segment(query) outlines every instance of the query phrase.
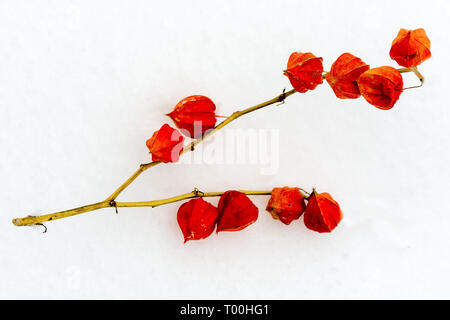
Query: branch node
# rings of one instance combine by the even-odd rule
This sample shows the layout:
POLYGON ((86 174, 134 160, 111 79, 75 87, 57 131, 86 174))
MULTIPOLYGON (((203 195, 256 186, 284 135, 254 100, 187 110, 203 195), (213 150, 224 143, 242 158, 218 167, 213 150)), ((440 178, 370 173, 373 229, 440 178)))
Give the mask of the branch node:
POLYGON ((193 191, 192 192, 194 193, 195 197, 200 197, 204 196, 204 192, 200 191, 199 189, 195 187, 193 191))
POLYGON ((118 214, 118 212, 117 203, 113 200, 112 199, 109 203, 110 206, 115 208, 116 214, 118 214))

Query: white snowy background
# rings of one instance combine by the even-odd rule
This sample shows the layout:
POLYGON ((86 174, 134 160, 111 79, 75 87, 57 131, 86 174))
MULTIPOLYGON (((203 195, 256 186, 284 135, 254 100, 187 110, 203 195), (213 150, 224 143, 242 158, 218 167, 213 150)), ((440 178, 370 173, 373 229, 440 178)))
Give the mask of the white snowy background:
MULTIPOLYGON (((88 298, 212 299, 247 298, 289 299, 448 298, 450 258, 450 201, 448 193, 450 185, 449 52, 449 1, 74 1, 0 1, 0 298, 88 298), (419 67, 427 79, 423 88, 405 91, 393 109, 385 112, 368 104, 364 99, 338 100, 326 82, 311 92, 290 96, 284 105, 265 108, 231 123, 224 131, 241 128, 278 131, 277 174, 262 175, 263 164, 167 164, 148 170, 119 197, 118 201, 152 200, 189 192, 195 187, 207 192, 231 189, 265 189, 288 185, 329 192, 342 206, 344 221, 330 234, 318 234, 305 228, 302 218, 286 227, 264 211, 268 196, 251 197, 260 210, 258 222, 240 232, 212 234, 208 239, 184 243, 176 221, 178 203, 156 208, 121 208, 118 215, 110 208, 48 223, 46 235, 39 227, 14 227, 12 218, 53 212, 103 200, 143 163, 151 160, 144 142, 164 123, 172 124, 165 115, 181 98, 193 94, 205 94, 216 102, 218 114, 225 115, 276 96, 291 84, 282 74, 290 53, 301 49, 323 57, 325 71, 342 52, 351 52, 373 66, 396 65, 387 52, 400 27, 411 29, 424 27, 432 43, 432 58, 419 67)), ((418 84, 413 75, 405 75, 405 86, 418 84)), ((215 137, 208 144, 221 143, 215 137)))

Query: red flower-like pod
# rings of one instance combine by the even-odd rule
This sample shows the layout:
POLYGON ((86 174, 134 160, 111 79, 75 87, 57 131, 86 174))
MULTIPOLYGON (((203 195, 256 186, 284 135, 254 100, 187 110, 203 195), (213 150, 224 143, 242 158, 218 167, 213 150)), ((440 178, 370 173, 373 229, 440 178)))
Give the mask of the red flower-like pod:
POLYGON ((200 198, 193 199, 181 205, 177 214, 177 220, 184 236, 184 241, 185 243, 190 240, 199 240, 208 237, 214 230, 218 215, 218 211, 216 207, 200 198))
POLYGON ((399 71, 394 68, 387 66, 380 67, 371 69, 365 72, 359 77, 358 82, 359 89, 363 97, 371 104, 383 110, 391 109, 397 101, 403 89, 403 80, 399 71))
POLYGON ((152 155, 152 161, 173 162, 179 161, 178 160, 181 152, 183 148, 183 143, 184 139, 182 135, 175 129, 171 127, 167 124, 165 124, 157 131, 155 131, 151 138, 146 141, 146 144, 152 155))
POLYGON ((400 65, 408 68, 416 66, 420 64, 427 59, 431 57, 430 45, 430 41, 423 28, 418 28, 420 29, 412 30, 400 29, 399 33, 392 43, 390 51, 390 57, 400 65))
POLYGON ((337 97, 341 99, 353 99, 357 98, 361 95, 357 83, 359 76, 366 71, 370 69, 370 66, 365 63, 359 58, 349 53, 343 53, 332 65, 330 71, 327 75, 326 79, 337 97))
POLYGON ((299 219, 306 207, 304 198, 299 189, 297 188, 284 187, 282 188, 275 188, 272 190, 271 197, 267 205, 266 210, 271 214, 274 219, 278 219, 284 224, 288 225, 294 220, 299 219))
POLYGON ((215 127, 216 119, 215 111, 216 107, 212 100, 205 96, 199 95, 194 95, 185 98, 178 102, 173 111, 167 115, 172 118, 172 119, 183 134, 192 138, 199 138, 208 130, 215 127))
POLYGON ((312 194, 309 198, 307 206, 306 207, 304 215, 304 222, 307 228, 319 232, 319 233, 330 232, 336 227, 341 220, 342 220, 343 216, 338 203, 327 193, 316 193, 314 190, 312 194))
POLYGON ((316 88, 316 86, 323 83, 322 77, 323 69, 322 58, 315 57, 312 53, 307 53, 295 52, 290 55, 287 66, 287 70, 284 71, 284 75, 286 75, 289 79, 291 84, 296 91, 303 93, 308 90, 312 90, 316 88))
POLYGON ((243 229, 256 221, 258 217, 258 209, 247 196, 246 194, 236 191, 227 191, 220 198, 218 205, 219 216, 217 220, 217 232, 224 231, 237 231, 243 229))

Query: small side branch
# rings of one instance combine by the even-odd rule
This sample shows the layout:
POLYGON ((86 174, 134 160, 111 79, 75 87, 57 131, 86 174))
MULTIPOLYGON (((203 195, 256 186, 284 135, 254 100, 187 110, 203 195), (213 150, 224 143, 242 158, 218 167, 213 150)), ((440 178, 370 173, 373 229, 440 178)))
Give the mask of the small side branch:
MULTIPOLYGON (((224 192, 201 192, 197 190, 192 191, 192 192, 174 197, 169 198, 165 199, 148 201, 134 202, 116 202, 117 207, 155 207, 175 202, 193 198, 202 197, 215 197, 220 196, 224 194, 224 192)), ((237 190, 248 195, 270 195, 272 191, 259 191, 241 190, 237 190)))

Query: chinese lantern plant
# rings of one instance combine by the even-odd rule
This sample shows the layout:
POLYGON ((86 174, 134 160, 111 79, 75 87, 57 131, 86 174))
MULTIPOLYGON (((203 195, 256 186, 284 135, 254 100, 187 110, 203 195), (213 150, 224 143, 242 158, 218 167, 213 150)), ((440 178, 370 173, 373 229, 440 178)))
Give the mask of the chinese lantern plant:
POLYGON ((172 111, 167 113, 177 128, 164 124, 145 142, 151 154, 152 162, 141 164, 136 172, 132 175, 109 196, 102 201, 72 209, 39 216, 30 216, 12 219, 15 226, 30 226, 108 207, 132 207, 154 207, 182 200, 191 199, 179 207, 177 217, 185 241, 207 238, 214 230, 218 232, 244 230, 258 219, 258 209, 247 195, 271 195, 266 208, 273 218, 288 226, 303 215, 305 227, 318 232, 331 232, 342 219, 342 213, 338 203, 327 193, 317 193, 315 189, 309 194, 302 193, 298 187, 289 187, 275 188, 270 191, 249 191, 201 192, 196 189, 189 193, 165 199, 135 202, 117 202, 116 198, 143 172, 162 163, 176 162, 183 153, 195 150, 195 146, 231 122, 244 115, 277 103, 284 103, 287 98, 297 92, 302 93, 314 90, 326 80, 336 97, 340 99, 356 99, 361 96, 370 104, 381 110, 387 110, 393 108, 404 90, 422 86, 424 79, 417 66, 431 57, 430 42, 424 29, 409 30, 401 29, 392 43, 389 54, 402 68, 387 66, 372 67, 360 58, 348 52, 341 54, 332 64, 329 72, 324 72, 323 59, 310 52, 295 52, 290 55, 283 74, 288 77, 293 89, 285 91, 271 99, 246 109, 235 112, 218 124, 215 103, 208 97, 201 95, 193 95, 185 98, 177 103, 172 111), (402 73, 413 72, 420 81, 420 85, 404 88, 402 73), (220 196, 217 208, 203 198, 220 196), (192 141, 186 145, 184 136, 192 141))

